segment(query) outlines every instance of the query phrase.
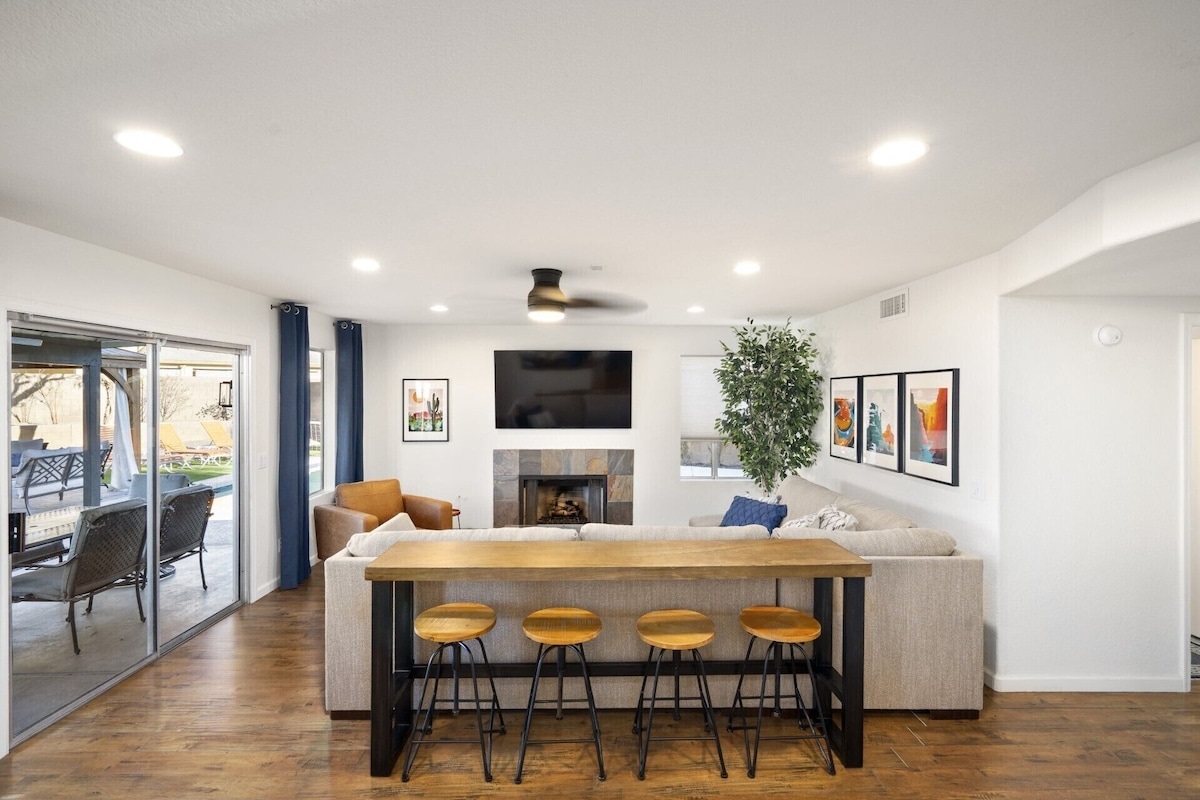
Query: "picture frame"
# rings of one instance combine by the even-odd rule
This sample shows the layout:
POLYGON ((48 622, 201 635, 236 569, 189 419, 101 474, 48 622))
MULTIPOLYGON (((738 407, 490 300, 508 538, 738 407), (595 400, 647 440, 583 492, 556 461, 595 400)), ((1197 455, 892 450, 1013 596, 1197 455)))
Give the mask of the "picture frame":
POLYGON ((403 442, 447 442, 449 433, 448 426, 449 411, 448 396, 448 379, 413 379, 407 378, 402 380, 403 396, 403 442))
POLYGON ((829 382, 830 392, 829 417, 830 421, 829 436, 830 455, 837 458, 858 462, 861 456, 861 427, 860 412, 861 382, 858 376, 831 378, 829 382))
POLYGON ((906 403, 903 456, 905 474, 954 486, 959 486, 959 369, 948 369, 903 373, 903 395, 906 403))
POLYGON ((888 373, 861 376, 862 428, 862 463, 893 472, 903 472, 903 437, 905 414, 903 375, 897 373, 888 373))

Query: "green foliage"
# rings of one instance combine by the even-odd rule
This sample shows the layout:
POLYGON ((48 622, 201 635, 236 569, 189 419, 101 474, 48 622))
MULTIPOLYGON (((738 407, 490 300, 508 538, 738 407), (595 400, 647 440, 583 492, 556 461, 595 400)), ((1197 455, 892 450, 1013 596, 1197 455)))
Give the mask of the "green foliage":
POLYGON ((811 333, 793 331, 789 326, 755 325, 750 318, 748 327, 736 328, 736 350, 723 343, 724 355, 716 373, 725 407, 723 414, 716 422, 716 429, 738 448, 745 473, 766 493, 771 493, 785 477, 813 464, 820 448, 811 434, 823 407, 822 377, 815 368, 818 353, 811 333))

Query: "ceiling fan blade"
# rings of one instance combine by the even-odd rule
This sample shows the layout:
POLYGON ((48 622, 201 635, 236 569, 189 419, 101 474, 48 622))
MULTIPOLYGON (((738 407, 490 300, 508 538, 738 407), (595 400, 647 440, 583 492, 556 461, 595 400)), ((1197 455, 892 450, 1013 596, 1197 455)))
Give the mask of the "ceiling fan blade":
POLYGON ((599 310, 632 313, 642 311, 648 308, 648 302, 626 296, 613 294, 595 294, 591 296, 570 298, 566 302, 567 307, 574 310, 599 310))

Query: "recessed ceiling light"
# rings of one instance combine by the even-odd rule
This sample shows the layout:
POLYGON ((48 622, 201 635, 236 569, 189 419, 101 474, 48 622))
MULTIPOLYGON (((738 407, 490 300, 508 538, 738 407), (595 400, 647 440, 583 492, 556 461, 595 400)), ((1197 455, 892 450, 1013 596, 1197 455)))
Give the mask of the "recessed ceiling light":
POLYGON ((450 309, 444 304, 439 303, 431 306, 430 311, 437 313, 445 313, 450 309))
POLYGON ((704 307, 699 305, 692 305, 687 308, 687 312, 691 314, 699 314, 705 311, 704 307))
POLYGON ((874 149, 869 156, 869 161, 874 165, 884 167, 898 166, 910 163, 924 156, 928 151, 928 146, 925 142, 915 139, 898 139, 883 143, 874 149))
POLYGON ((354 269, 365 272, 375 272, 380 270, 380 263, 376 260, 371 258, 361 257, 353 260, 351 264, 354 269))
POLYGON ((746 261, 741 261, 736 264, 733 271, 739 275, 751 275, 759 272, 761 268, 760 264, 756 261, 744 260, 746 261))
POLYGON ((154 157, 165 158, 173 158, 182 155, 183 151, 179 144, 164 135, 144 130, 128 129, 117 132, 113 137, 116 142, 129 150, 154 157))

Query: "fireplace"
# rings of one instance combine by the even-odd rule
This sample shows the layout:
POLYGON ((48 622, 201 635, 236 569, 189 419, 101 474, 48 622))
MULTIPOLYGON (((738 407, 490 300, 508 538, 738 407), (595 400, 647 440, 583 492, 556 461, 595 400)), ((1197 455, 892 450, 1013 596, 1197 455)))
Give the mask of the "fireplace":
POLYGON ((607 489, 608 479, 606 475, 537 475, 520 475, 519 510, 520 524, 529 526, 542 525, 567 526, 580 526, 589 522, 605 522, 607 517, 607 489))

